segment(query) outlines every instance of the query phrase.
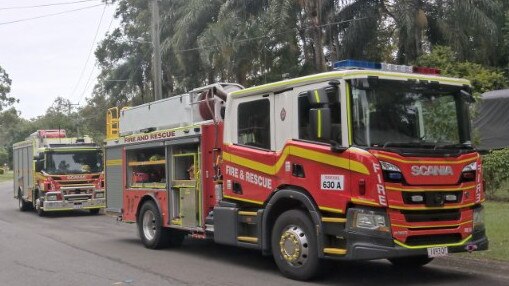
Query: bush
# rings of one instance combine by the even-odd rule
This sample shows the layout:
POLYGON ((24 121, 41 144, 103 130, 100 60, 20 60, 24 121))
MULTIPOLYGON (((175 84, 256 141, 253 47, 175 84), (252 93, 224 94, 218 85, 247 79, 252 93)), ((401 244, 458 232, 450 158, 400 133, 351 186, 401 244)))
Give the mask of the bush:
MULTIPOLYGON (((483 157, 483 167, 484 177, 486 181, 486 191, 487 197, 491 199, 496 198, 496 196, 501 191, 501 187, 509 180, 509 148, 498 150, 492 151, 483 157)), ((508 192, 508 190, 502 190, 503 191, 508 192)))

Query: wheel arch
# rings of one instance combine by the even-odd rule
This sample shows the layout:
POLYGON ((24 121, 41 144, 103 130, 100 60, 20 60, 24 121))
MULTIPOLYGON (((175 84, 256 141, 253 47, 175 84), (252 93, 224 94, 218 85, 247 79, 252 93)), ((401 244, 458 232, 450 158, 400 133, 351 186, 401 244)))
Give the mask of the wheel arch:
POLYGON ((165 216, 163 215, 161 207, 159 201, 158 201, 153 193, 147 193, 141 198, 138 204, 135 217, 136 217, 136 221, 138 224, 140 211, 143 205, 148 202, 151 201, 154 203, 161 216, 163 219, 163 226, 165 225, 164 220, 165 216))
POLYGON ((272 232, 276 219, 284 212, 293 209, 300 209, 306 212, 312 221, 316 229, 318 246, 321 250, 323 244, 321 215, 317 205, 307 190, 296 186, 288 185, 279 187, 281 188, 273 193, 266 204, 262 220, 262 245, 261 245, 263 254, 267 255, 271 254, 271 241, 272 232))

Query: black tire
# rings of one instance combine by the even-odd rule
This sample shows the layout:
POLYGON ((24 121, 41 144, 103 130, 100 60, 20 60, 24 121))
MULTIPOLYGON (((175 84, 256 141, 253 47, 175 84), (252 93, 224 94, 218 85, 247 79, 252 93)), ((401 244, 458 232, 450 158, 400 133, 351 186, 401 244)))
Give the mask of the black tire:
POLYGON ((89 210, 90 214, 95 215, 97 215, 99 213, 100 209, 96 208, 97 209, 91 209, 89 210))
POLYGON ((427 264, 431 262, 434 258, 430 258, 425 255, 419 255, 421 256, 416 256, 404 257, 388 259, 392 264, 395 267, 403 269, 413 269, 422 267, 427 264))
POLYGON ((152 249, 157 249, 180 246, 185 238, 185 233, 163 227, 162 218, 160 213, 153 201, 147 201, 141 207, 137 221, 138 223, 138 229, 139 235, 145 247, 152 249))
POLYGON ((318 256, 317 240, 311 219, 302 210, 289 210, 280 215, 276 220, 272 232, 271 243, 273 256, 276 263, 283 275, 291 279, 304 281, 314 278, 319 272, 321 266, 321 262, 318 256))
POLYGON ((20 191, 18 193, 18 204, 19 210, 23 212, 29 210, 30 208, 30 204, 24 200, 20 191))

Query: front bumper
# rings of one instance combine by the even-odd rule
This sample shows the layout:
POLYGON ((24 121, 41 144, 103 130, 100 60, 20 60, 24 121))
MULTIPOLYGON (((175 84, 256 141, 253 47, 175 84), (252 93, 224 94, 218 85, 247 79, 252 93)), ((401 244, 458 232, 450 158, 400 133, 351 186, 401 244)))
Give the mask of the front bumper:
POLYGON ((354 260, 367 260, 382 259, 413 256, 427 255, 427 248, 437 246, 448 246, 448 253, 453 253, 473 251, 488 250, 489 243, 484 230, 480 230, 472 234, 471 238, 461 243, 418 246, 405 247, 396 244, 392 237, 388 236, 384 237, 380 236, 370 236, 363 233, 349 232, 347 235, 348 246, 347 247, 347 254, 341 259, 354 260))
POLYGON ((80 201, 44 201, 42 208, 45 211, 67 211, 81 209, 98 209, 106 207, 106 203, 104 198, 99 198, 95 199, 91 199, 80 201))

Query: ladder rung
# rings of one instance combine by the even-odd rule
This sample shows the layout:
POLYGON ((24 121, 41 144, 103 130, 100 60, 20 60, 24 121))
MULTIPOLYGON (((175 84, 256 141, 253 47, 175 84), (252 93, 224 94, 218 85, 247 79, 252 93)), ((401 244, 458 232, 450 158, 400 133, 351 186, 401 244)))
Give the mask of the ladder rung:
POLYGON ((348 220, 345 218, 329 217, 322 217, 322 222, 326 222, 339 223, 344 223, 348 220))
POLYGON ((344 255, 348 252, 347 251, 346 249, 334 248, 324 248, 323 252, 326 254, 340 255, 344 255))
POLYGON ((238 214, 242 216, 257 216, 257 212, 247 211, 239 211, 238 214))
POLYGON ((239 241, 252 243, 256 243, 258 242, 258 238, 256 237, 240 236, 238 236, 237 239, 239 241))

